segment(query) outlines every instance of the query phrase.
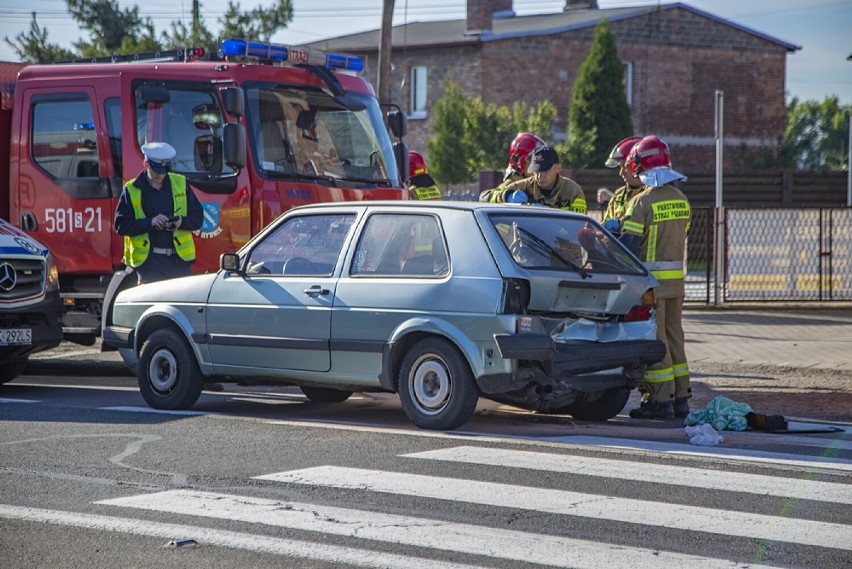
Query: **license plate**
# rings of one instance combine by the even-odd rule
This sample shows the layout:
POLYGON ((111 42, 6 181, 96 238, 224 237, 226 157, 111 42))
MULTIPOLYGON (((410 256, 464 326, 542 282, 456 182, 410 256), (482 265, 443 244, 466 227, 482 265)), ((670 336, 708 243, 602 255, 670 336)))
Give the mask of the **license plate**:
POLYGON ((0 346, 19 345, 30 345, 32 342, 32 329, 0 329, 0 346))

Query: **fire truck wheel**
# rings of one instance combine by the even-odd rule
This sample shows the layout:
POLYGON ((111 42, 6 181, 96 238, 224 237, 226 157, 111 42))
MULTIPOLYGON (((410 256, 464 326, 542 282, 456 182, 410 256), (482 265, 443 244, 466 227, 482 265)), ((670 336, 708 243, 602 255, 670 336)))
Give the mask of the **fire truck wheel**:
POLYGON ((188 409, 196 402, 202 392, 204 380, 192 351, 183 335, 174 329, 165 328, 157 330, 148 337, 143 344, 137 366, 138 382, 142 396, 151 407, 156 409, 173 410, 188 409))

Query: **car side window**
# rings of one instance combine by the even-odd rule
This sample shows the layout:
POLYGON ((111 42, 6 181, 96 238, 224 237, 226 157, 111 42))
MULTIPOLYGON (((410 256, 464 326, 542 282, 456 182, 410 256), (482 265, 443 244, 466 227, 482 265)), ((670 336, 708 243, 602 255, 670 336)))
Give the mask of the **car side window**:
POLYGON ((351 214, 336 214, 332 215, 307 215, 290 218, 265 237, 262 242, 251 250, 247 262, 247 273, 251 275, 318 276, 330 276, 333 272, 350 228, 354 222, 355 216, 351 214))
POLYGON ((449 272, 448 255, 442 232, 437 218, 432 215, 406 214, 373 214, 368 219, 354 254, 350 275, 358 276, 435 277, 446 276, 449 272))

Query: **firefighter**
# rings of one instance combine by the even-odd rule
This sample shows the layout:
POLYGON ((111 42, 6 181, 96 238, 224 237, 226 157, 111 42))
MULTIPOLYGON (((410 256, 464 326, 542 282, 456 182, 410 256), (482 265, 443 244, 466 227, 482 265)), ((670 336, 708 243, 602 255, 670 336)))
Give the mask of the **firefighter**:
POLYGON ((190 275, 196 254, 192 231, 200 229, 203 222, 202 206, 183 175, 169 171, 176 151, 170 144, 159 142, 151 142, 142 146, 144 170, 134 179, 126 183, 118 203, 115 216, 115 231, 124 237, 124 259, 126 266, 134 268, 139 284, 176 277, 190 275))
POLYGON ((560 175, 561 163, 558 154, 554 148, 549 146, 543 146, 536 149, 532 154, 528 171, 532 176, 528 178, 508 184, 503 189, 497 188, 492 191, 489 201, 495 203, 509 202, 514 203, 529 203, 563 209, 585 214, 587 210, 585 196, 581 187, 575 181, 560 175))
POLYGON ((622 140, 615 145, 605 163, 606 168, 619 168, 619 173, 625 184, 614 191, 602 219, 604 227, 616 236, 620 235, 623 220, 628 204, 643 188, 642 181, 634 175, 626 164, 626 159, 631 149, 643 137, 631 136, 622 140))
POLYGON ((684 418, 689 412, 688 400, 691 396, 689 369, 685 349, 682 322, 682 310, 684 298, 684 272, 686 239, 691 220, 691 206, 685 195, 669 183, 678 180, 686 180, 686 176, 672 169, 669 148, 664 141, 655 136, 646 136, 634 145, 628 154, 626 167, 645 184, 644 189, 628 205, 622 227, 621 241, 641 259, 660 283, 655 290, 657 302, 657 337, 666 344, 666 354, 663 360, 648 367, 639 389, 642 397, 640 406, 630 411, 630 417, 646 419, 684 418))
POLYGON ((407 185, 413 197, 418 200, 438 200, 442 199, 442 195, 434 180, 428 172, 426 162, 423 156, 419 153, 415 151, 409 151, 409 177, 407 181, 407 185))
POLYGON ((503 179, 500 185, 493 189, 484 191, 480 195, 480 202, 489 202, 492 194, 503 190, 510 184, 530 176, 527 172, 532 154, 536 148, 546 146, 544 140, 534 134, 526 132, 520 132, 512 141, 509 148, 509 156, 508 165, 504 173, 503 179))

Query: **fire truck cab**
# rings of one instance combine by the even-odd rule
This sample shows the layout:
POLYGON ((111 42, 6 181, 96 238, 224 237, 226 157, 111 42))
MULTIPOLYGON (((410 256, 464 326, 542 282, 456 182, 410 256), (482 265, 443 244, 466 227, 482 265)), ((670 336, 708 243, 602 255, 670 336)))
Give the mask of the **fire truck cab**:
POLYGON ((384 199, 410 199, 404 184, 407 152, 402 141, 406 117, 398 110, 384 113, 369 83, 354 73, 362 63, 356 58, 256 42, 225 40, 218 58, 206 57, 197 49, 155 55, 154 60, 126 56, 102 62, 25 66, 14 81, 13 108, 0 111, 0 136, 9 143, 8 175, 0 181, 0 214, 49 248, 58 266, 61 294, 67 310, 62 323, 66 339, 90 345, 100 333, 104 296, 113 274, 123 269, 123 241, 113 228, 114 212, 124 183, 143 172, 141 145, 153 141, 169 142, 177 151, 172 170, 184 174, 203 206, 205 224, 195 233, 197 254, 195 272, 216 271, 220 254, 235 251, 279 214, 294 206, 315 202, 384 199), (386 124, 400 140, 393 144, 386 124))

